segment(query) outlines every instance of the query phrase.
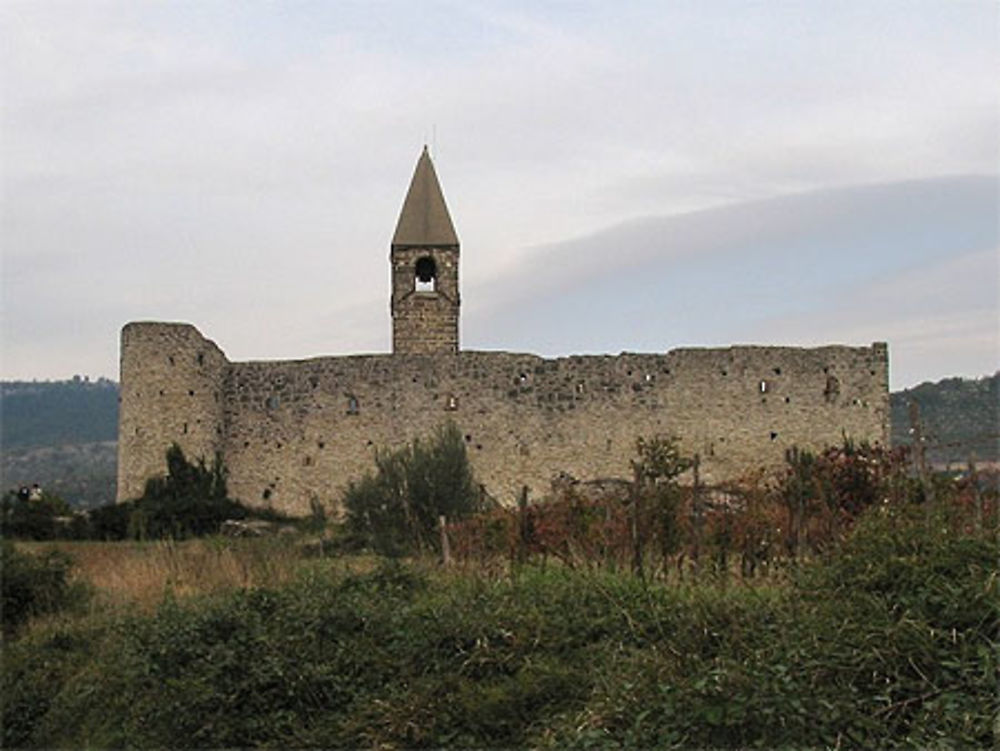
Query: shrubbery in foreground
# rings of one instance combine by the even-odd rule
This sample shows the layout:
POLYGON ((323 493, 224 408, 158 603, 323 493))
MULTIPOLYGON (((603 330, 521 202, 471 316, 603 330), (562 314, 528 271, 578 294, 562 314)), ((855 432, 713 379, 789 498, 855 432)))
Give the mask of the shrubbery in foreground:
POLYGON ((318 747, 774 747, 982 747, 991 744, 998 648, 995 541, 988 535, 966 535, 945 510, 906 507, 889 512, 868 511, 840 551, 809 564, 785 587, 651 586, 627 575, 525 567, 509 579, 434 575, 392 564, 367 575, 328 574, 320 568, 287 589, 242 591, 224 597, 180 604, 168 599, 154 616, 84 621, 78 626, 39 631, 7 648, 2 690, 5 747, 243 747, 247 746, 318 747))
POLYGON ((2 626, 5 635, 11 635, 31 617, 61 611, 85 600, 86 593, 82 585, 73 585, 68 580, 68 573, 72 563, 69 557, 58 551, 50 551, 38 556, 17 551, 11 541, 3 539, 0 543, 0 587, 2 591, 2 626))

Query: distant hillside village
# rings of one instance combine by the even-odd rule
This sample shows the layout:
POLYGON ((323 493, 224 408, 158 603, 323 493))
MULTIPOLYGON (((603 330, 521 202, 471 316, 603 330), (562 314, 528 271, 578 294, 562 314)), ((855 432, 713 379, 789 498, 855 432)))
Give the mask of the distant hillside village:
MULTIPOLYGON (((78 507, 90 507, 109 502, 115 498, 118 407, 118 384, 108 379, 91 380, 84 375, 61 381, 0 381, 0 439, 4 490, 37 484, 58 495, 78 507)), ((912 445, 908 404, 918 402, 930 460, 937 469, 962 468, 971 456, 980 464, 991 462, 1000 465, 1000 373, 977 379, 948 378, 936 383, 929 382, 891 394, 891 438, 893 447, 912 445)))

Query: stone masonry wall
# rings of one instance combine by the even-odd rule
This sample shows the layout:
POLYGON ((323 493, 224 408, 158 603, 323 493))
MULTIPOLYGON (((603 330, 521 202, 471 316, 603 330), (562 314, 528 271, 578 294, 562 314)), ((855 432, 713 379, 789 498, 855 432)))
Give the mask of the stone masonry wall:
POLYGON ((177 442, 189 458, 205 457, 208 462, 223 448, 223 413, 222 390, 228 362, 221 350, 189 324, 135 322, 125 326, 121 333, 120 364, 120 393, 117 497, 119 501, 141 496, 147 477, 166 473, 165 450, 173 442, 177 442))
POLYGON ((685 451, 702 455, 702 473, 709 482, 731 478, 753 467, 779 465, 788 446, 819 448, 841 441, 843 435, 884 444, 888 439, 888 355, 886 346, 799 348, 739 346, 722 349, 683 349, 661 354, 631 354, 544 359, 533 355, 491 352, 426 355, 365 355, 276 362, 226 363, 213 343, 191 337, 192 326, 170 338, 161 328, 129 331, 131 326, 173 326, 169 324, 132 324, 123 331, 122 378, 122 432, 119 497, 163 464, 163 453, 171 440, 212 453, 220 446, 230 473, 230 493, 244 502, 304 515, 314 500, 335 508, 347 483, 372 469, 376 448, 399 446, 452 420, 464 436, 477 477, 499 501, 512 503, 523 484, 537 497, 548 491, 552 476, 565 471, 579 478, 628 477, 637 436, 678 435, 685 451), (182 371, 176 365, 201 353, 205 364, 182 371), (199 396, 210 385, 221 391, 219 403, 199 396), (163 364, 172 353, 175 366, 163 364))

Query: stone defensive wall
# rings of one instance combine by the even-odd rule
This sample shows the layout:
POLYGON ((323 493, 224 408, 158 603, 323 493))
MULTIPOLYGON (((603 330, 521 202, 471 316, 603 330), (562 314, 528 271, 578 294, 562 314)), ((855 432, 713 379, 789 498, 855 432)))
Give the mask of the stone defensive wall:
POLYGON ((229 494, 250 505, 269 506, 293 514, 308 514, 311 500, 336 509, 347 483, 373 469, 376 448, 397 447, 453 421, 463 436, 478 480, 493 498, 511 504, 524 484, 536 498, 548 492, 553 477, 564 471, 581 480, 628 476, 638 436, 677 435, 685 452, 701 455, 701 474, 708 483, 730 479, 754 468, 780 465, 789 446, 818 449, 847 437, 885 444, 888 440, 888 351, 883 342, 867 347, 827 346, 813 349, 755 346, 674 350, 666 353, 546 358, 525 354, 468 351, 434 355, 379 354, 278 361, 229 363, 219 348, 188 324, 134 323, 123 328, 118 498, 139 496, 146 478, 165 471, 164 451, 177 441, 191 458, 221 454, 229 470, 229 494))

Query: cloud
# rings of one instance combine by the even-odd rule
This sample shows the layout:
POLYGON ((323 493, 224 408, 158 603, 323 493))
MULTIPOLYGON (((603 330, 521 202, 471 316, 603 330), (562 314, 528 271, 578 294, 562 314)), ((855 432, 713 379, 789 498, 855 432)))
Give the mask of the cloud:
MULTIPOLYGON (((642 266, 643 220, 818 190, 995 170, 997 155, 995 6, 971 3, 698 3, 560 4, 471 2, 215 3, 76 3, 10 0, 0 5, 5 102, 1 112, 4 376, 76 372, 114 376, 116 331, 130 318, 187 318, 240 357, 272 357, 298 346, 307 352, 384 348, 387 322, 351 311, 386 309, 388 240, 422 139, 430 140, 462 245, 470 340, 490 341, 476 311, 547 281, 583 279, 601 267, 600 242, 580 257, 548 255, 554 265, 538 270, 537 251, 607 231, 616 255, 642 266)), ((603 282, 626 297, 604 300, 609 313, 657 292, 603 282)), ((705 334, 704 328, 672 319, 644 339, 705 334)), ((672 230, 685 253, 715 254, 679 224, 672 230)), ((499 323, 495 339, 532 343, 499 323)), ((730 234, 736 243, 749 225, 737 215, 730 234)), ((712 241, 725 246, 722 226, 712 241)))
POLYGON ((836 342, 860 344, 889 339, 894 357, 893 385, 907 385, 926 373, 980 375, 995 369, 998 312, 997 273, 997 178, 979 175, 826 190, 711 209, 680 216, 649 217, 541 250, 518 272, 466 291, 466 344, 473 348, 508 348, 556 354, 629 350, 660 351, 678 346, 724 346, 731 343, 814 345, 836 342))

